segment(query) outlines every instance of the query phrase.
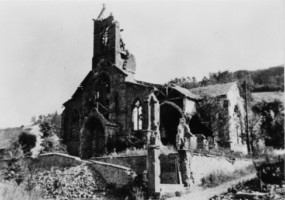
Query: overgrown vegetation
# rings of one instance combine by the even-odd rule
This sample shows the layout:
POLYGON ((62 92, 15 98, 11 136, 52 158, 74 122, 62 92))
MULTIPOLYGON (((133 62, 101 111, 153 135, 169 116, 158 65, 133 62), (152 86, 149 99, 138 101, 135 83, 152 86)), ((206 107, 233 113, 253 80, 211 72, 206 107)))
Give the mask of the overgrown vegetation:
POLYGON ((252 110, 253 114, 251 118, 250 128, 251 138, 251 148, 256 151, 256 147, 255 143, 260 139, 265 139, 265 146, 271 146, 274 148, 284 148, 284 108, 283 103, 278 100, 271 102, 267 102, 263 101, 256 104, 252 106, 252 110))
POLYGON ((41 124, 42 127, 45 132, 48 133, 52 132, 58 136, 60 136, 61 122, 61 115, 56 112, 45 115, 39 115, 38 117, 34 116, 31 119, 31 121, 34 125, 41 124))
POLYGON ((255 172, 255 169, 253 165, 252 165, 242 169, 236 170, 232 173, 223 171, 224 170, 219 170, 209 174, 201 179, 201 186, 206 187, 214 187, 219 185, 223 183, 231 180, 238 179, 239 177, 247 175, 252 173, 255 172))
POLYGON ((50 114, 46 115, 40 115, 37 120, 37 118, 33 117, 31 121, 34 121, 34 125, 38 125, 40 128, 40 132, 42 132, 41 140, 41 147, 40 154, 52 152, 67 153, 66 146, 61 143, 61 140, 59 136, 60 130, 60 115, 58 115, 56 111, 55 113, 50 114))
POLYGON ((223 108, 220 103, 220 99, 216 98, 211 98, 207 96, 204 96, 203 101, 199 102, 197 108, 197 112, 199 117, 201 121, 207 128, 207 129, 211 131, 211 135, 216 136, 221 140, 218 141, 221 147, 228 147, 229 141, 229 118, 228 111, 227 107, 223 108))
MULTIPOLYGON (((35 135, 24 131, 19 135, 18 142, 22 148, 23 152, 26 156, 31 156, 32 152, 31 153, 31 149, 35 147, 37 138, 36 137, 35 135)), ((16 141, 15 143, 17 143, 16 141)))

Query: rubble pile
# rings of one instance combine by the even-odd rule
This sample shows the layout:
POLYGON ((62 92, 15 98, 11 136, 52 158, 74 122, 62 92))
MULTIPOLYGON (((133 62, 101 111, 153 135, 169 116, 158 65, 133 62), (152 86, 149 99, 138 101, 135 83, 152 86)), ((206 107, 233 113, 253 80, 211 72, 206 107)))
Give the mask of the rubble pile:
POLYGON ((106 183, 99 173, 95 171, 86 165, 83 164, 79 166, 67 168, 61 168, 53 167, 48 171, 34 171, 33 173, 29 174, 25 181, 26 189, 31 190, 35 190, 41 193, 42 198, 68 199, 98 199, 98 197, 104 195, 104 191, 106 188, 106 183))
POLYGON ((258 178, 256 178, 251 180, 244 183, 240 183, 237 185, 231 188, 229 188, 227 193, 224 193, 218 196, 214 196, 209 200, 270 200, 284 200, 285 198, 285 183, 279 184, 267 184, 263 186, 262 192, 260 192, 260 182, 258 178))

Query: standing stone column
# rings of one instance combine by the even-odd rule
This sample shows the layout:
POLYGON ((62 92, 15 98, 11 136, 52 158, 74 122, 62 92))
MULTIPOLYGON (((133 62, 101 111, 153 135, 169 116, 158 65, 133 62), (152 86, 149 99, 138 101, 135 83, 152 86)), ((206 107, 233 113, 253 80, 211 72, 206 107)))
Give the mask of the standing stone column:
POLYGON ((160 149, 159 145, 150 144, 148 147, 148 154, 147 158, 148 166, 148 190, 149 196, 151 196, 155 198, 156 200, 160 195, 160 162, 159 157, 160 153, 160 149))
POLYGON ((178 151, 180 167, 180 169, 182 177, 182 181, 185 187, 190 187, 190 178, 191 173, 190 168, 190 160, 191 156, 189 143, 190 137, 194 136, 193 135, 190 131, 190 129, 186 123, 184 118, 181 118, 178 127, 178 131, 176 137, 176 147, 178 151))
POLYGON ((179 156, 179 160, 180 168, 182 179, 182 183, 183 183, 185 187, 190 187, 191 176, 190 161, 191 154, 189 150, 178 150, 179 156))

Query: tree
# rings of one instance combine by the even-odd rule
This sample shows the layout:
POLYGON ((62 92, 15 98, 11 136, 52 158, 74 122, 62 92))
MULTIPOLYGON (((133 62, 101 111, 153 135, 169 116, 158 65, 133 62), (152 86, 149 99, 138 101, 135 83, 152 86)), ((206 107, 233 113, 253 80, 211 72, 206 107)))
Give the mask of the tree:
POLYGON ((32 117, 33 122, 34 120, 34 125, 38 125, 40 127, 40 131, 43 133, 42 140, 41 144, 42 148, 40 152, 41 153, 53 152, 57 152, 66 153, 66 146, 62 144, 61 145, 61 141, 59 137, 61 125, 61 116, 56 112, 53 113, 45 115, 39 115, 38 120, 34 117, 32 117))
POLYGON ((219 98, 212 98, 208 96, 204 96, 203 101, 199 102, 197 108, 197 112, 199 117, 202 122, 208 129, 212 131, 213 136, 216 136, 219 140, 220 146, 225 147, 227 147, 229 140, 229 117, 227 108, 223 108, 221 105, 220 100, 219 98))
POLYGON ((31 122, 35 125, 37 124, 40 125, 41 128, 43 133, 45 134, 49 134, 50 132, 54 133, 58 136, 60 136, 61 122, 61 115, 60 115, 56 112, 52 113, 50 113, 46 115, 39 115, 37 119, 36 116, 34 116, 31 118, 31 122))
POLYGON ((259 116, 259 122, 258 126, 259 128, 253 136, 254 137, 260 138, 264 138, 266 146, 271 146, 275 148, 284 148, 284 108, 282 103, 278 100, 274 100, 273 102, 264 102, 266 101, 259 102, 252 107, 252 109, 253 113, 257 116, 259 116))
POLYGON ((31 154, 31 149, 35 147, 37 138, 36 137, 35 135, 25 132, 22 132, 19 136, 19 141, 18 141, 22 148, 23 152, 26 156, 30 156, 31 154))
POLYGON ((231 82, 234 80, 233 77, 232 73, 226 70, 227 71, 219 71, 216 73, 210 73, 209 76, 209 84, 221 84, 231 82))
POLYGON ((176 78, 168 82, 167 84, 175 84, 185 88, 189 89, 193 88, 198 87, 200 86, 199 81, 198 83, 196 77, 188 77, 184 78, 186 77, 182 77, 180 78, 176 78))

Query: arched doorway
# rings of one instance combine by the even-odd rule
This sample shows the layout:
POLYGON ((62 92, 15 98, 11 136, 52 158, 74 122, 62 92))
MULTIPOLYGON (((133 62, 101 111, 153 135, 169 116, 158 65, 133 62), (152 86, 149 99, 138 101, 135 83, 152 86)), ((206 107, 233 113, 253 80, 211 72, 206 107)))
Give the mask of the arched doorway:
POLYGON ((175 147, 176 139, 177 129, 179 122, 179 120, 183 115, 181 108, 174 103, 170 102, 163 102, 160 106, 160 126, 161 140, 163 145, 174 145, 175 147))
POLYGON ((93 116, 90 116, 85 123, 84 127, 84 131, 83 134, 85 134, 85 138, 84 140, 85 144, 80 144, 83 145, 84 145, 85 148, 90 148, 85 152, 89 152, 84 157, 88 158, 93 157, 95 157, 101 155, 105 153, 105 136, 103 124, 101 122, 97 117, 93 116))

